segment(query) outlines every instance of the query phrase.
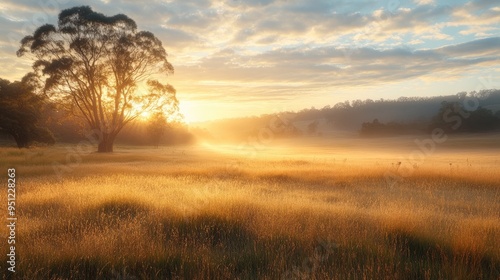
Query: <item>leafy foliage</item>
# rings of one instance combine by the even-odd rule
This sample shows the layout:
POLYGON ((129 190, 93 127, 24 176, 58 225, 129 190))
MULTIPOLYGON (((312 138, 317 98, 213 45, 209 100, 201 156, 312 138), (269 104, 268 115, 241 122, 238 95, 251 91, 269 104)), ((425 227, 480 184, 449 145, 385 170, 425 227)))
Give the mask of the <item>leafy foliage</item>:
POLYGON ((26 148, 35 142, 50 144, 54 144, 55 140, 50 131, 46 128, 41 126, 39 122, 45 102, 45 98, 41 95, 37 95, 34 90, 34 83, 32 75, 27 75, 21 81, 17 81, 12 83, 7 80, 0 79, 0 130, 5 132, 13 137, 19 148, 26 148))
POLYGON ((43 80, 43 90, 56 101, 64 105, 67 110, 75 113, 85 119, 90 129, 98 131, 101 136, 98 151, 103 152, 112 152, 114 140, 123 127, 136 118, 145 110, 164 110, 170 113, 176 111, 178 102, 175 96, 175 90, 172 86, 163 84, 152 78, 161 75, 166 76, 174 72, 173 66, 167 61, 167 54, 160 40, 150 32, 137 30, 137 24, 126 15, 106 16, 92 10, 88 5, 64 10, 59 14, 58 27, 48 24, 42 25, 33 34, 22 39, 20 48, 17 52, 18 56, 30 54, 34 61, 33 68, 38 77, 43 80), (142 88, 149 88, 145 92, 142 88))
POLYGON ((431 124, 431 128, 439 128, 443 129, 447 132, 485 132, 494 130, 500 128, 500 119, 489 110, 480 106, 474 110, 469 111, 465 109, 462 103, 452 102, 443 102, 439 111, 432 120, 431 124))

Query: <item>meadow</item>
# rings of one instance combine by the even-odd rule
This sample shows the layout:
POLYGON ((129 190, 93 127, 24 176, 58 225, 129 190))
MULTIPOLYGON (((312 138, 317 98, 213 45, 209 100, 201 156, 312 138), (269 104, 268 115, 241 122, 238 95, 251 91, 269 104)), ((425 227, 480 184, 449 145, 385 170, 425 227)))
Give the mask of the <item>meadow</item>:
MULTIPOLYGON (((320 140, 296 143, 292 140, 276 140, 257 149, 247 149, 240 146, 202 144, 188 147, 161 147, 157 149, 117 146, 113 154, 88 153, 68 156, 77 148, 73 145, 26 150, 0 148, 0 161, 5 185, 7 168, 15 168, 17 184, 17 263, 15 276, 19 279, 500 279, 500 164, 498 136, 475 136, 451 138, 417 163, 411 163, 411 174, 397 175, 415 148, 412 138, 320 140)), ((2 264, 6 263, 7 243, 3 241, 0 247, 2 264)), ((7 193, 4 187, 0 199, 7 202, 7 193)), ((0 217, 5 221, 8 213, 5 206, 0 217)), ((7 228, 2 226, 1 235, 8 236, 7 228)))

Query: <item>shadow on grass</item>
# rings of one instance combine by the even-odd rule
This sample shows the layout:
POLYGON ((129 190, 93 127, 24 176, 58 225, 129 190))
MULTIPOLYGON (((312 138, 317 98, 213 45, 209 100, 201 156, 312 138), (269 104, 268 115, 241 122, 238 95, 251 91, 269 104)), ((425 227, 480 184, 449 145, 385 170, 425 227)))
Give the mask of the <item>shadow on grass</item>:
POLYGON ((98 205, 73 212, 67 212, 70 210, 61 203, 48 201, 39 203, 29 203, 20 208, 19 213, 25 218, 36 218, 49 219, 49 221, 40 228, 35 231, 30 231, 28 235, 30 239, 36 239, 40 238, 44 239, 55 240, 59 238, 69 238, 77 242, 86 235, 98 231, 102 231, 106 229, 118 227, 121 223, 136 220, 142 219, 148 216, 150 209, 142 202, 130 200, 116 200, 106 201, 98 205))
POLYGON ((147 205, 141 202, 132 200, 124 200, 112 199, 104 202, 94 207, 86 209, 81 213, 79 218, 94 223, 98 228, 113 227, 123 222, 147 217, 150 210, 147 205))
POLYGON ((421 236, 401 231, 397 231, 389 234, 386 240, 396 248, 396 258, 401 259, 399 269, 403 271, 412 279, 441 279, 445 278, 462 279, 499 279, 500 275, 500 260, 496 260, 487 255, 469 251, 458 251, 445 244, 441 244, 434 240, 421 236))

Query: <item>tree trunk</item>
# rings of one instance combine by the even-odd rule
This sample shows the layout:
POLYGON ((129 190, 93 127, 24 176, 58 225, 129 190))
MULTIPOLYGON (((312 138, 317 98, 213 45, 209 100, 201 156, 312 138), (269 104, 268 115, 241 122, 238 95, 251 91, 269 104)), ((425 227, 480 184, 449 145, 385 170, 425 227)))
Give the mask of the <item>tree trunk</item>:
POLYGON ((13 137, 15 141, 17 146, 19 149, 24 148, 28 148, 29 144, 23 137, 15 134, 11 134, 13 137))
POLYGON ((98 145, 98 153, 112 153, 113 151, 113 146, 115 138, 115 136, 113 135, 108 134, 104 134, 101 140, 98 145))

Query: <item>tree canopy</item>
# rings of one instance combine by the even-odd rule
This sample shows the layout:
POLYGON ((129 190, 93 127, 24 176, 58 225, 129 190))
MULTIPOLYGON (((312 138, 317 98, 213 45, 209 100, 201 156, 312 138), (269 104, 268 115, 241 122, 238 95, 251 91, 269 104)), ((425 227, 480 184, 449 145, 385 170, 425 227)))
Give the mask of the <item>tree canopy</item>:
POLYGON ((54 138, 49 130, 39 124, 40 117, 42 113, 42 108, 46 105, 44 96, 35 94, 35 82, 32 75, 27 75, 21 81, 9 82, 8 80, 0 79, 0 130, 12 136, 19 148, 26 148, 35 142, 51 144, 55 142, 54 138))
POLYGON ((42 25, 31 35, 23 38, 17 56, 30 55, 34 61, 33 66, 34 72, 42 81, 43 91, 68 110, 73 112, 85 119, 91 131, 95 132, 99 138, 98 152, 112 152, 114 140, 123 127, 136 118, 144 111, 162 110, 164 107, 169 112, 177 110, 178 103, 175 90, 171 85, 162 83, 154 78, 165 77, 173 73, 174 69, 167 59, 167 54, 160 40, 149 31, 138 31, 136 23, 129 17, 122 14, 107 16, 94 11, 88 5, 64 10, 59 14, 57 27, 49 24, 42 25))
POLYGON ((438 127, 444 129, 447 133, 456 132, 484 132, 496 130, 500 128, 500 120, 492 111, 480 106, 474 110, 469 111, 464 107, 462 103, 454 102, 443 102, 437 115, 432 119, 431 128, 435 128, 438 127))

